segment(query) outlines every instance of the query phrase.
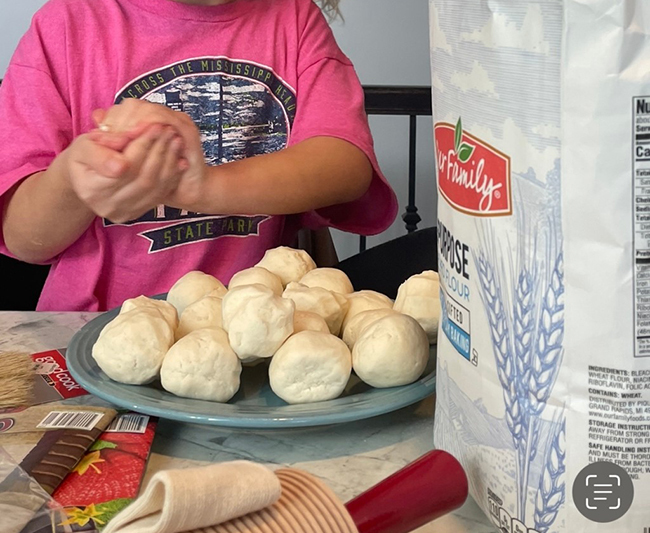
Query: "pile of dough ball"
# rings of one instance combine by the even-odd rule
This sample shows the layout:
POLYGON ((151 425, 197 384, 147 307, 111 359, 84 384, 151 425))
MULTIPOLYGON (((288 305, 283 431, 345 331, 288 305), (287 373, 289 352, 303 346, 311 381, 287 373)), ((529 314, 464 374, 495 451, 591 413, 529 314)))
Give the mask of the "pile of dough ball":
POLYGON ((268 361, 269 382, 273 392, 289 404, 326 401, 342 395, 353 372, 365 383, 376 388, 394 387, 413 383, 422 375, 428 362, 430 342, 435 344, 441 312, 439 278, 436 272, 426 271, 408 278, 399 288, 395 302, 383 294, 368 290, 355 291, 347 275, 336 268, 319 268, 305 251, 284 247, 267 250, 259 264, 234 274, 227 287, 213 276, 197 271, 188 272, 171 287, 165 301, 142 296, 124 301, 117 317, 103 328, 92 350, 92 357, 110 379, 130 385, 143 385, 159 379, 165 390, 182 397, 219 402, 228 402, 240 388, 243 365, 268 361))

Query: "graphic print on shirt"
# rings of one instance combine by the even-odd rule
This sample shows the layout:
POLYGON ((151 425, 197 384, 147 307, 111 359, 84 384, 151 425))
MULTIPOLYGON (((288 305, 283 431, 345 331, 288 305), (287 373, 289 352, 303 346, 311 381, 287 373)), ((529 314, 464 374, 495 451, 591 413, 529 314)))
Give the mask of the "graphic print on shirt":
MULTIPOLYGON (((116 97, 116 104, 127 98, 137 98, 164 105, 189 115, 200 130, 206 163, 211 166, 277 151, 287 146, 296 110, 296 92, 269 68, 255 63, 223 57, 204 57, 182 61, 148 73, 127 84, 116 97)), ((157 228, 137 234, 150 242, 149 254, 200 241, 216 239, 226 236, 246 237, 259 235, 260 225, 271 217, 263 215, 251 216, 232 215, 228 216, 204 215, 160 205, 137 219, 121 225, 157 224, 157 228), (160 222, 170 223, 159 227, 160 222)), ((116 225, 104 218, 104 226, 116 225)))

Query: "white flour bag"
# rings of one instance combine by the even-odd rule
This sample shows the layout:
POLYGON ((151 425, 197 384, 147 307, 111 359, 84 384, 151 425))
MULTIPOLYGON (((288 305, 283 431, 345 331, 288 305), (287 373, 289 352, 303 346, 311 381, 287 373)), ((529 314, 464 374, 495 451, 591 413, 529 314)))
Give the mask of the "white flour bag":
POLYGON ((650 137, 650 0, 430 0, 432 78, 438 190, 438 242, 443 314, 438 343, 438 386, 434 444, 458 456, 468 473, 472 495, 490 519, 507 533, 650 533, 650 137))

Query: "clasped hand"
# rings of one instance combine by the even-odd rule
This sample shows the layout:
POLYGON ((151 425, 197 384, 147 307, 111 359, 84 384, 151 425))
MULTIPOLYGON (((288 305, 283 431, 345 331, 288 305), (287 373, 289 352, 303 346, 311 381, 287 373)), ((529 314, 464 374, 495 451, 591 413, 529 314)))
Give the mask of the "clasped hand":
POLYGON ((106 110, 97 110, 92 114, 98 128, 75 139, 67 149, 65 155, 71 186, 79 198, 97 215, 118 223, 136 219, 146 212, 161 204, 191 211, 201 197, 201 191, 207 172, 199 131, 188 115, 157 104, 135 99, 128 99, 106 110))

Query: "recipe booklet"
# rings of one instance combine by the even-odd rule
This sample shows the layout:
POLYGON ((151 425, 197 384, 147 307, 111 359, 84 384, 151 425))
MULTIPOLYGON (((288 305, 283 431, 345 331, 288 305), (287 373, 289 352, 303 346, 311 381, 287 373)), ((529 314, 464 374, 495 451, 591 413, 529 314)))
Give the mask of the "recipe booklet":
POLYGON ((77 532, 100 532, 113 517, 133 501, 138 495, 150 453, 157 423, 157 418, 130 412, 125 412, 117 416, 107 430, 102 433, 77 466, 66 478, 53 494, 54 500, 65 508, 66 520, 60 525, 67 526, 66 531, 77 532))
MULTIPOLYGON (((118 413, 115 409, 93 406, 67 405, 59 402, 22 408, 5 409, 0 412, 0 446, 25 472, 36 480, 48 494, 52 494, 68 473, 72 471, 88 450, 108 427, 118 413)), ((0 491, 7 487, 0 486, 0 491)))
POLYGON ((0 511, 26 513, 25 526, 13 525, 12 533, 48 533, 100 532, 112 518, 136 498, 139 492, 150 453, 158 419, 137 413, 90 405, 70 405, 66 400, 89 394, 74 379, 68 371, 65 358, 66 348, 30 354, 35 365, 33 397, 30 406, 0 409, 0 454, 4 454, 4 475, 0 477, 0 511), (29 489, 29 497, 25 491, 34 480, 41 486, 44 496, 51 495, 49 502, 34 497, 36 489, 29 489), (5 500, 13 502, 8 508, 5 500))
POLYGON ((8 518, 2 524, 2 533, 32 533, 44 531, 66 531, 56 526, 63 522, 64 515, 57 511, 55 504, 49 497, 84 456, 86 452, 109 426, 117 414, 114 409, 94 406, 69 406, 59 402, 35 406, 0 410, 0 451, 3 466, 0 478, 0 515, 8 518))
POLYGON ((76 381, 72 376, 68 370, 65 358, 66 348, 55 349, 31 354, 32 359, 35 364, 34 394, 31 404, 35 405, 74 398, 89 394, 76 381))

